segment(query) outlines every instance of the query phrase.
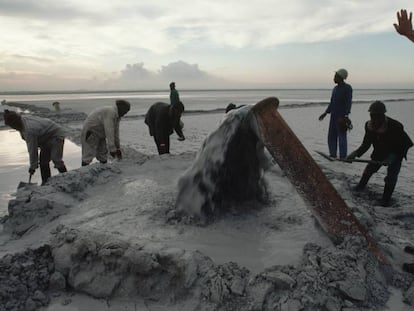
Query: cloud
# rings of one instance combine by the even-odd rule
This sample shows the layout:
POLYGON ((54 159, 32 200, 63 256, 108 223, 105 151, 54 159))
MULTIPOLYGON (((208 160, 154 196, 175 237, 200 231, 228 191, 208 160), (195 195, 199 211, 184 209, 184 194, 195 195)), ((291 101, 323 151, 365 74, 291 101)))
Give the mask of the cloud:
POLYGON ((237 49, 254 46, 259 47, 270 47, 281 44, 300 42, 314 42, 338 39, 357 34, 382 32, 390 28, 394 11, 407 1, 378 0, 373 7, 371 3, 353 0, 339 2, 334 0, 292 0, 288 2, 280 0, 258 0, 254 3, 234 0, 224 1, 212 0, 208 2, 202 1, 175 1, 159 0, 154 4, 144 4, 130 0, 105 2, 94 0, 85 1, 75 0, 63 2, 48 0, 0 0, 0 22, 2 16, 13 28, 14 36, 24 36, 24 32, 33 37, 48 33, 51 41, 71 40, 81 51, 92 48, 95 43, 105 48, 99 41, 103 39, 108 44, 124 47, 128 46, 149 50, 156 53, 169 53, 186 44, 195 40, 202 40, 216 46, 229 47, 237 49))
POLYGON ((125 69, 121 70, 120 80, 125 80, 125 81, 133 79, 135 80, 139 80, 151 78, 153 75, 150 71, 144 68, 144 63, 140 62, 142 63, 131 64, 127 64, 125 69))
POLYGON ((34 19, 55 22, 62 19, 67 20, 80 17, 86 15, 83 11, 75 6, 70 5, 68 2, 46 1, 42 0, 37 1, 35 0, 0 0, 0 8, 1 12, 0 15, 16 18, 29 19, 34 19))
POLYGON ((1 58, 0 65, 5 70, 19 74, 23 72, 47 76, 52 75, 68 76, 69 71, 71 78, 81 80, 91 76, 101 77, 137 88, 132 81, 144 84, 149 81, 177 79, 181 74, 185 77, 193 76, 189 83, 201 81, 211 82, 212 78, 196 65, 190 63, 198 63, 212 72, 221 72, 224 67, 230 74, 239 75, 246 73, 246 65, 255 71, 258 60, 248 56, 266 55, 269 60, 287 45, 295 46, 325 42, 334 42, 360 35, 394 32, 395 12, 400 8, 409 8, 408 0, 377 0, 373 6, 370 1, 350 0, 345 1, 329 0, 257 0, 253 2, 234 0, 189 1, 185 0, 158 0, 151 3, 133 0, 114 1, 82 0, 0 0, 0 23, 3 28, 0 55, 17 55, 7 59, 1 58), (133 63, 137 60, 143 60, 153 68, 160 68, 156 72, 148 70, 143 63, 133 63), (185 59, 188 63, 171 62, 178 59, 185 59), (105 78, 112 72, 112 79, 105 78), (121 69, 126 64, 132 64, 121 69))
POLYGON ((204 80, 208 78, 208 74, 204 71, 200 70, 197 64, 189 64, 182 61, 171 63, 166 66, 162 66, 161 70, 160 70, 159 74, 162 79, 170 80, 179 79, 189 79, 204 80))
POLYGON ((119 76, 105 80, 102 85, 106 89, 141 89, 166 88, 172 80, 187 88, 195 88, 204 86, 217 87, 222 86, 225 82, 222 78, 216 77, 200 69, 198 64, 190 64, 183 61, 177 61, 160 67, 162 68, 157 71, 151 71, 145 68, 143 63, 127 64, 124 69, 121 70, 119 76))

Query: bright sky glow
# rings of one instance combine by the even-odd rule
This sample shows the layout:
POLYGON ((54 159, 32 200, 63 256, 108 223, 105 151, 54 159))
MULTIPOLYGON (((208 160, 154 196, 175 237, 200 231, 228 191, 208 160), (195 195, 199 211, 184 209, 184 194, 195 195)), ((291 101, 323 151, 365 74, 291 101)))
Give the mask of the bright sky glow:
POLYGON ((76 0, 0 0, 0 23, 2 27, 0 51, 0 91, 21 90, 125 89, 168 88, 169 80, 176 80, 178 88, 255 87, 332 87, 333 70, 343 67, 349 71, 349 81, 354 87, 414 87, 414 44, 395 32, 396 12, 401 9, 414 10, 414 2, 406 0, 378 0, 374 2, 361 0, 289 0, 263 0, 249 1, 239 0, 177 1, 163 0, 147 1, 125 0, 120 1, 76 0))

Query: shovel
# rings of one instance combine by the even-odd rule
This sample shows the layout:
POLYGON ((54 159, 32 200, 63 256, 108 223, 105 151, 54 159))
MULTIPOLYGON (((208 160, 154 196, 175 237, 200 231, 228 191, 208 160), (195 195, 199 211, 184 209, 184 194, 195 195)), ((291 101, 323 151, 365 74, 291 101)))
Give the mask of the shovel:
POLYGON ((18 189, 28 186, 37 185, 37 183, 31 183, 31 179, 33 174, 30 174, 29 177, 28 183, 24 182, 19 182, 18 187, 17 185, 17 189, 18 189))

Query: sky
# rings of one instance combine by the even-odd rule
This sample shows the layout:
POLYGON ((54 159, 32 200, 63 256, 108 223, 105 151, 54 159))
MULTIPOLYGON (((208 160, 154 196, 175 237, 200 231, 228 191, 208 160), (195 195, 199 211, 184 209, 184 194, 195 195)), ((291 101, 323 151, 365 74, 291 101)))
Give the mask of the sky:
POLYGON ((396 21, 396 12, 401 9, 414 10, 414 2, 406 0, 288 0, 207 0, 154 0, 150 1, 136 0, 0 0, 0 91, 79 90, 133 90, 168 89, 169 81, 175 81, 178 89, 247 88, 332 88, 334 71, 344 67, 349 73, 348 82, 355 88, 414 88, 414 44, 404 37, 398 35, 393 26, 396 21))

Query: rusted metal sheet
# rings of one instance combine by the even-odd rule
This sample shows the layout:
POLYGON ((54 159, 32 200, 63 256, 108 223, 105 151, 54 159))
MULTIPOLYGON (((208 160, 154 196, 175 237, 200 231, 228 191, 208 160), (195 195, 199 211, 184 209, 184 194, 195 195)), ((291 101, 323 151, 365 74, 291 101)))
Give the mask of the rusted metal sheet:
POLYGON ((256 104, 253 108, 253 112, 256 118, 259 135, 264 144, 294 186, 308 204, 308 206, 322 228, 334 241, 342 240, 346 235, 361 235, 367 240, 369 251, 373 253, 381 263, 388 263, 386 257, 369 234, 367 229, 362 225, 349 208, 300 141, 281 116, 277 110, 280 101, 274 97, 270 97, 256 104))

